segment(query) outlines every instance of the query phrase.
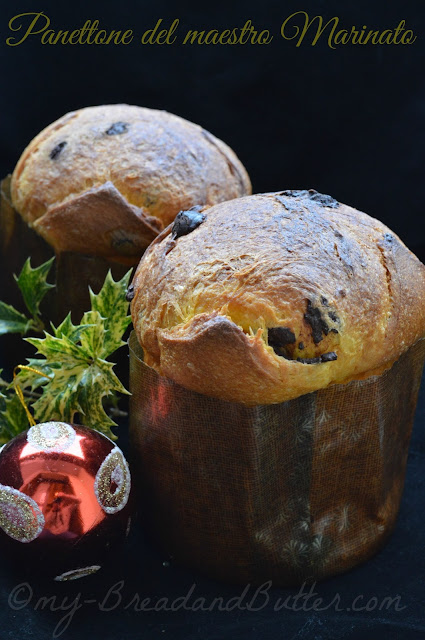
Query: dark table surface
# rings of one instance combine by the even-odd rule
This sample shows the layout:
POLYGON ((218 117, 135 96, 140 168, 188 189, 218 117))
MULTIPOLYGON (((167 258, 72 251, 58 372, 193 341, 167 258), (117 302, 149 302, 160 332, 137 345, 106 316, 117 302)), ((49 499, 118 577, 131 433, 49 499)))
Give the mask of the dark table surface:
MULTIPOLYGON (((0 639, 29 640, 59 637, 67 640, 93 638, 108 640, 142 640, 154 638, 177 638, 211 640, 217 638, 269 638, 323 640, 344 638, 355 639, 413 640, 425 637, 425 562, 423 523, 425 507, 425 386, 423 382, 412 438, 404 494, 397 526, 385 548, 367 563, 341 576, 304 588, 280 589, 266 584, 259 588, 222 584, 177 566, 144 537, 142 513, 125 546, 111 554, 109 562, 98 574, 72 583, 54 583, 31 571, 20 573, 3 559, 0 588, 0 639)), ((126 425, 122 424, 119 444, 126 450, 126 425)))

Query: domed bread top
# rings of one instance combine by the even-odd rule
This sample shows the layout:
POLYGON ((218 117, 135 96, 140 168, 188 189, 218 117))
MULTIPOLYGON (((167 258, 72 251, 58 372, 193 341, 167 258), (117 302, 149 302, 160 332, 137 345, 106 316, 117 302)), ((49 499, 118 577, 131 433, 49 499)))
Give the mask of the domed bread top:
POLYGON ((143 251, 162 229, 170 223, 179 211, 197 205, 210 205, 251 193, 250 180, 244 167, 230 148, 201 127, 167 112, 121 104, 85 108, 67 114, 43 130, 25 149, 13 173, 11 187, 13 205, 26 221, 58 251, 73 251, 117 259, 129 264, 137 264, 143 251))
POLYGON ((253 405, 282 402, 336 383, 343 383, 381 373, 414 343, 425 335, 425 267, 385 225, 357 210, 311 190, 283 192, 250 196, 184 214, 195 219, 179 230, 178 220, 158 237, 141 260, 134 279, 134 296, 131 309, 134 327, 145 354, 145 361, 162 375, 200 393, 253 405))

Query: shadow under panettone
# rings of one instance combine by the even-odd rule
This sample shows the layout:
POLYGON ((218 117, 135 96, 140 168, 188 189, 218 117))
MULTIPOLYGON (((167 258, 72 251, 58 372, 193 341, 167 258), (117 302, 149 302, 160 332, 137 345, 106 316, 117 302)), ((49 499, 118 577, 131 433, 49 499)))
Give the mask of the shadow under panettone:
POLYGON ((331 387, 279 404, 248 407, 195 393, 161 376, 142 362, 143 354, 134 333, 130 337, 130 454, 137 469, 141 509, 148 532, 176 562, 229 582, 259 584, 271 579, 274 585, 286 586, 319 580, 347 570, 369 558, 382 546, 394 527, 402 494, 409 442, 425 355, 425 340, 419 341, 382 375, 331 387))

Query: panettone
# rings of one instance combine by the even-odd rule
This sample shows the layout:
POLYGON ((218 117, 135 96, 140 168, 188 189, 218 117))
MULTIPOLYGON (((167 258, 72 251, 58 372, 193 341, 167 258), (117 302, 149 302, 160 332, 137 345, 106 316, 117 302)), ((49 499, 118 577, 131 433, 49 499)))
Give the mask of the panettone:
POLYGON ((144 255, 133 281, 132 319, 146 362, 163 376, 199 393, 250 405, 280 403, 337 383, 344 383, 384 372, 413 344, 425 335, 425 267, 385 225, 365 214, 317 192, 311 191, 288 191, 250 196, 182 213, 155 241, 144 255))
POLYGON ((141 254, 158 233, 171 222, 179 211, 197 205, 210 205, 251 193, 249 175, 234 153, 227 145, 199 126, 166 112, 122 104, 84 108, 67 114, 43 130, 26 148, 17 164, 12 177, 11 192, 13 205, 26 221, 59 252, 69 251, 94 255, 128 264, 137 264, 141 254))

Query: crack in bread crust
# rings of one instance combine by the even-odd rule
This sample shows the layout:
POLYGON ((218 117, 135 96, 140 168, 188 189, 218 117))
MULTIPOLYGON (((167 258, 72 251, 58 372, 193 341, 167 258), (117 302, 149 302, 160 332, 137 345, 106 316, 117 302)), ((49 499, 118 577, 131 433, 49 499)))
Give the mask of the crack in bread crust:
POLYGON ((425 267, 386 226, 365 214, 345 205, 326 206, 332 200, 280 194, 278 200, 273 193, 250 196, 202 209, 206 219, 189 234, 172 241, 169 228, 149 248, 139 266, 134 279, 134 297, 131 308, 134 326, 148 363, 160 373, 198 392, 252 405, 282 402, 336 383, 343 383, 381 373, 425 333, 425 267))
MULTIPOLYGON (((74 202, 94 190, 98 190, 110 183, 121 196, 124 208, 133 207, 139 211, 139 216, 148 220, 150 227, 157 227, 157 233, 168 225, 180 211, 199 205, 210 205, 251 193, 251 185, 247 172, 235 154, 229 147, 199 126, 167 112, 120 104, 86 108, 67 114, 41 132, 26 148, 17 164, 12 177, 11 194, 14 207, 31 227, 59 206, 64 214, 68 205, 75 212, 74 202)), ((106 256, 108 252, 114 254, 114 247, 101 247, 100 239, 103 235, 103 208, 91 211, 97 229, 90 254, 106 256)), ((36 228, 41 235, 56 248, 55 242, 41 224, 36 228)), ((147 247, 152 238, 142 230, 137 244, 147 247)), ((78 224, 81 228, 81 238, 85 239, 84 218, 78 224)), ((118 215, 118 226, 120 222, 119 212, 115 208, 114 215, 118 215)), ((87 251, 86 247, 77 248, 72 250, 87 251)), ((121 257, 122 250, 118 247, 116 254, 121 257)))

